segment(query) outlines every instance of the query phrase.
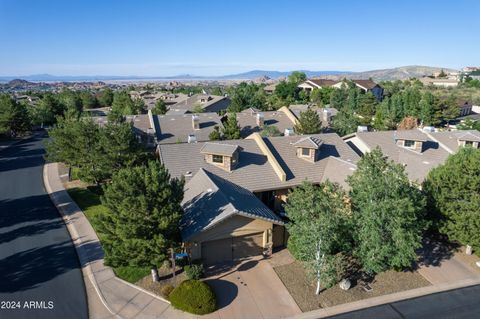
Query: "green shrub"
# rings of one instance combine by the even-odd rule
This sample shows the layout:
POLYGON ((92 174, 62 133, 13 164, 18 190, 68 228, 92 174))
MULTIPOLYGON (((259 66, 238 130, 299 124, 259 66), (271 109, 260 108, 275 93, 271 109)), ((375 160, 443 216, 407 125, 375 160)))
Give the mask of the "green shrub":
POLYGON ((166 285, 162 287, 161 292, 162 296, 168 299, 169 297, 169 296, 174 289, 173 285, 167 284, 166 285))
POLYGON ((216 308, 216 299, 213 290, 204 282, 196 280, 187 280, 182 283, 169 294, 169 299, 173 307, 180 310, 194 314, 198 314, 201 315, 213 312, 216 308))
POLYGON ((186 265, 184 268, 184 270, 188 279, 193 279, 198 280, 201 276, 203 272, 203 266, 200 264, 192 264, 190 265, 186 265))

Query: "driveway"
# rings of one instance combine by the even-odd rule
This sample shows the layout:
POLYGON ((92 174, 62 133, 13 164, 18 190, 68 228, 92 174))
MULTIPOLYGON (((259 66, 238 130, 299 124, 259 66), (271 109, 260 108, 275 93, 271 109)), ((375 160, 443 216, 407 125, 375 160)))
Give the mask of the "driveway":
POLYGON ((221 319, 246 318, 252 319, 261 318, 281 318, 295 315, 301 313, 301 311, 281 281, 276 274, 269 262, 258 257, 246 260, 240 263, 225 263, 213 266, 207 269, 207 277, 206 282, 216 291, 218 306, 219 310, 212 314, 202 317, 203 318, 221 319))
POLYGON ((457 247, 432 238, 425 238, 424 241, 423 246, 419 253, 420 257, 418 264, 418 272, 432 284, 439 284, 456 282, 461 280, 478 278, 479 276, 473 269, 456 255, 462 252, 455 252, 457 247))

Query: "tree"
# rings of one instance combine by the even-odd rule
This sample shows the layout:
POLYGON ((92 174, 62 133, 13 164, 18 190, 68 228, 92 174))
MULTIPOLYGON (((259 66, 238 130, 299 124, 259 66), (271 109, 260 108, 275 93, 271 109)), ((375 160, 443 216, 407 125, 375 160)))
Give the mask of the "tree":
POLYGON ((175 178, 171 178, 166 168, 157 161, 150 161, 145 165, 121 169, 112 176, 111 182, 104 186, 104 194, 101 198, 103 204, 107 207, 108 211, 98 217, 99 230, 102 235, 102 245, 105 251, 105 263, 113 267, 124 266, 149 267, 153 269, 169 258, 168 250, 178 246, 180 241, 179 226, 182 213, 181 202, 183 198, 183 191, 184 181, 175 178))
POLYGON ((447 121, 447 124, 452 120, 456 119, 460 114, 460 108, 456 99, 455 96, 451 95, 444 101, 443 106, 442 115, 444 120, 447 121))
POLYGON ((69 89, 66 89, 61 91, 57 96, 58 103, 62 105, 64 110, 73 110, 79 113, 83 112, 82 111, 82 101, 81 96, 77 95, 79 94, 69 89))
POLYGON ((347 97, 347 93, 345 88, 343 84, 341 89, 334 89, 331 95, 330 100, 330 107, 335 108, 338 110, 342 110, 345 108, 347 97))
POLYGON ((480 121, 474 121, 470 119, 466 119, 466 120, 455 127, 460 130, 476 130, 480 131, 480 121))
POLYGON ((160 99, 156 101, 154 108, 152 108, 152 114, 157 115, 161 115, 166 114, 167 110, 166 103, 161 99, 160 99))
POLYGON ((319 89, 317 88, 313 89, 310 95, 310 98, 311 102, 316 103, 318 107, 319 106, 330 104, 331 98, 336 89, 332 87, 323 87, 319 89))
POLYGON ((86 91, 82 91, 80 94, 81 101, 84 109, 90 109, 95 108, 98 106, 98 102, 95 96, 90 92, 86 91))
POLYGON ((315 110, 309 108, 305 112, 301 112, 297 122, 294 127, 295 131, 299 134, 316 134, 321 132, 322 128, 322 124, 320 118, 318 114, 315 110))
POLYGON ((227 119, 222 130, 223 135, 225 139, 231 140, 236 139, 240 139, 241 137, 239 125, 235 113, 230 113, 230 114, 227 119))
POLYGON ((456 154, 450 155, 445 164, 437 167, 430 171, 423 185, 429 204, 429 211, 433 212, 430 217, 441 232, 447 235, 450 240, 457 241, 465 245, 471 245, 474 250, 480 251, 480 150, 469 147, 465 147, 460 149, 456 154))
POLYGON ((270 137, 281 136, 282 134, 282 132, 280 132, 277 126, 273 125, 265 125, 261 133, 261 136, 266 137, 270 137))
POLYGON ((301 83, 306 81, 307 77, 305 73, 300 71, 293 71, 288 77, 288 82, 298 85, 301 83))
POLYGON ((136 113, 135 112, 135 105, 129 95, 126 91, 122 91, 114 93, 114 98, 112 104, 112 112, 123 115, 129 115, 138 114, 136 113))
POLYGON ((417 128, 418 124, 418 119, 414 117, 410 116, 409 116, 407 117, 406 117, 399 123, 398 128, 400 130, 409 130, 417 128))
POLYGON ((343 136, 356 132, 360 122, 357 118, 352 112, 344 111, 339 111, 332 121, 332 126, 336 133, 343 136))
POLYGON ((249 83, 243 82, 229 89, 229 95, 231 102, 228 109, 231 112, 240 112, 250 107, 265 110, 267 101, 265 93, 262 86, 258 85, 254 83, 249 83))
POLYGON ((439 74, 438 74, 437 78, 446 78, 447 76, 448 75, 444 72, 443 68, 439 74))
POLYGON ((391 269, 400 269, 411 266, 416 257, 416 250, 421 246, 422 232, 425 228, 424 216, 425 198, 418 188, 411 185, 402 165, 387 160, 378 147, 367 154, 357 163, 357 169, 347 180, 351 188, 350 193, 354 223, 355 253, 360 260, 365 270, 370 273, 376 273, 391 269))
POLYGON ((0 134, 6 134, 16 136, 23 133, 28 131, 31 127, 31 123, 27 108, 24 104, 18 103, 12 98, 6 94, 0 94, 0 134))
POLYGON ((112 105, 114 96, 113 92, 110 88, 106 88, 106 89, 102 91, 99 97, 99 104, 103 107, 109 107, 112 105))
POLYGON ((336 283, 341 275, 343 269, 336 269, 336 265, 340 264, 340 253, 347 250, 349 246, 350 220, 350 210, 346 194, 339 185, 327 181, 317 186, 309 182, 303 182, 302 185, 290 191, 285 209, 291 221, 286 226, 290 235, 288 242, 288 248, 295 258, 302 262, 317 281, 316 294, 319 294, 321 285, 328 288, 336 283))
POLYGON ((204 110, 200 104, 196 104, 192 109, 192 113, 203 113, 204 111, 204 110))
POLYGON ((221 138, 221 136, 219 126, 215 125, 212 132, 209 133, 209 140, 220 140, 221 138))
POLYGON ((369 92, 365 94, 360 94, 358 100, 358 113, 364 117, 370 119, 375 113, 377 102, 375 97, 372 92, 369 92))

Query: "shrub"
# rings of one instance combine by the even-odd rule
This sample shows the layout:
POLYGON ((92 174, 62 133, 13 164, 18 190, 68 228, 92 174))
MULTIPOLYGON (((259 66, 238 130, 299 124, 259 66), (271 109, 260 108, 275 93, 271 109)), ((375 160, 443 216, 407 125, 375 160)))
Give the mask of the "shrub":
POLYGON ((169 294, 169 299, 173 307, 180 310, 194 314, 198 314, 201 315, 213 312, 216 308, 216 299, 213 290, 204 282, 196 280, 187 280, 182 283, 169 294))
POLYGON ((203 266, 200 264, 192 264, 190 265, 186 265, 184 268, 184 270, 188 279, 193 279, 198 280, 201 276, 203 272, 203 266))
POLYGON ((167 284, 161 288, 161 292, 162 296, 168 299, 171 293, 174 289, 173 285, 167 284))

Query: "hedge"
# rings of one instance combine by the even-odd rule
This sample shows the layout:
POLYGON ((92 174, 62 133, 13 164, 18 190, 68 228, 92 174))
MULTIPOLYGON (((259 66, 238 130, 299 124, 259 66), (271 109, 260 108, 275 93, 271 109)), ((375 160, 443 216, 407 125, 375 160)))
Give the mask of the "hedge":
POLYGON ((173 307, 180 310, 194 314, 198 314, 201 315, 210 313, 216 310, 216 299, 213 290, 204 282, 196 280, 187 280, 182 283, 169 294, 169 299, 173 307))

